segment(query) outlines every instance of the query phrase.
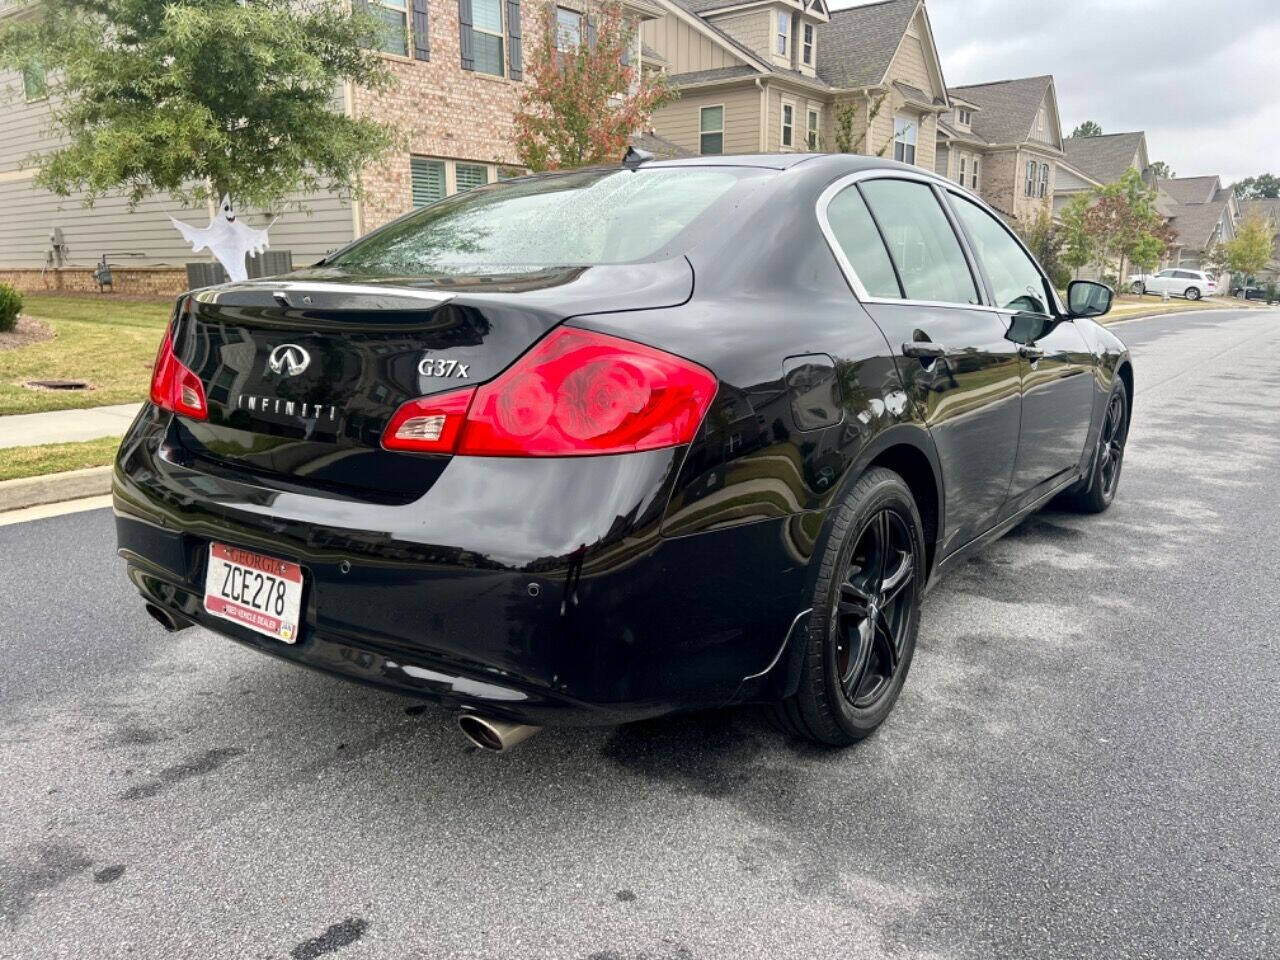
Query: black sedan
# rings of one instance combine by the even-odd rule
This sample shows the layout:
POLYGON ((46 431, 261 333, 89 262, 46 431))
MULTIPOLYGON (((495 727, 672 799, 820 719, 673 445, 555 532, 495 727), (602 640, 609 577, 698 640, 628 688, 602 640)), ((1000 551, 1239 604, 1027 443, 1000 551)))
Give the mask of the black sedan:
POLYGON ((464 731, 482 746, 502 750, 547 724, 611 724, 696 707, 762 702, 795 733, 833 746, 869 735, 893 708, 912 662, 925 586, 1055 497, 1095 513, 1116 496, 1134 392, 1130 359, 1121 341, 1090 319, 1110 309, 1109 288, 1076 282, 1064 305, 1033 258, 994 212, 969 192, 917 168, 864 157, 784 155, 645 162, 510 180, 435 203, 371 233, 311 268, 284 277, 208 288, 179 297, 155 370, 150 400, 124 440, 113 475, 119 550, 151 616, 172 631, 196 623, 268 654, 457 708, 464 731))

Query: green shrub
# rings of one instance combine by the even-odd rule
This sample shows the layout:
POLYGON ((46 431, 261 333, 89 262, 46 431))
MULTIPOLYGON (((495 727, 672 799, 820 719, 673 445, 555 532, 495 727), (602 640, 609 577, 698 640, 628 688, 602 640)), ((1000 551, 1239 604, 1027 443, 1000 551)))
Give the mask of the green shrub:
POLYGON ((1058 290, 1066 289, 1074 278, 1072 270, 1065 265, 1057 264, 1049 276, 1051 280, 1058 290))
POLYGON ((1266 288, 1267 304, 1269 306, 1276 302, 1278 293, 1277 292, 1277 283, 1273 280, 1267 283, 1266 288))
POLYGON ((20 293, 11 286, 7 284, 0 283, 0 332, 12 331, 16 326, 17 320, 23 304, 23 299, 20 293))

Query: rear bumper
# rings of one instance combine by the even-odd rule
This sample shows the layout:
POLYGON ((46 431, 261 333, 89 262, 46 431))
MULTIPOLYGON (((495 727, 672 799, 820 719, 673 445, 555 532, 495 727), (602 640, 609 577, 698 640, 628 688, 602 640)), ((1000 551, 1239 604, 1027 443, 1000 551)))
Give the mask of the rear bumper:
POLYGON ((142 597, 210 629, 273 656, 418 697, 534 723, 611 723, 773 694, 788 658, 778 656, 804 597, 809 549, 796 518, 770 520, 684 537, 661 537, 661 523, 681 451, 661 451, 617 457, 533 460, 454 458, 424 496, 406 505, 372 504, 201 472, 184 462, 165 414, 148 409, 123 444, 114 483, 119 550, 142 597), (216 540, 297 562, 305 574, 300 642, 287 646, 205 613, 202 600, 208 545, 216 540))

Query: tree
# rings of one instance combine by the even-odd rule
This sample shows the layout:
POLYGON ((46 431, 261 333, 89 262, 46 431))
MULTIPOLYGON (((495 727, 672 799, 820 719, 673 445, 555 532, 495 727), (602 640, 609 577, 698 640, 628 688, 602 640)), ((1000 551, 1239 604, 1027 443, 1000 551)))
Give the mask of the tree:
POLYGON ((1116 258, 1116 277, 1118 282, 1124 272, 1126 258, 1132 258, 1135 251, 1145 260, 1156 243, 1160 244, 1157 262, 1174 236, 1156 207, 1156 191, 1144 181, 1136 169, 1130 167, 1117 181, 1093 191, 1096 201, 1084 215, 1084 228, 1090 236, 1094 246, 1095 260, 1104 276, 1110 270, 1112 258, 1116 258))
POLYGON ((1269 219, 1254 214, 1245 218, 1238 228, 1235 237, 1225 245, 1227 266, 1231 273, 1247 281, 1265 269, 1275 253, 1275 224, 1269 219))
POLYGON ((618 160, 623 155, 629 135, 646 125, 652 112, 676 96, 664 78, 646 75, 625 62, 634 34, 616 0, 607 0, 588 22, 588 38, 565 50, 564 36, 557 30, 555 4, 549 3, 543 8, 543 33, 526 64, 526 86, 516 118, 516 151, 522 163, 533 171, 568 168, 618 160))
POLYGON ((1225 244, 1216 241, 1206 250, 1201 259, 1202 268, 1217 278, 1225 284, 1225 278, 1229 270, 1229 259, 1225 244))
POLYGON ((1091 194, 1086 193, 1074 195, 1060 213, 1060 234, 1062 241, 1061 261, 1078 274, 1080 269, 1094 259, 1095 248, 1092 235, 1089 230, 1087 217, 1092 200, 1091 194))
POLYGON ((1071 134, 1071 138, 1089 138, 1098 137, 1103 135, 1102 127, 1096 122, 1091 120, 1087 120, 1079 125, 1071 134))
POLYGON ((1036 217, 1025 224, 1019 226, 1019 232, 1027 246, 1040 263, 1045 272, 1057 286, 1063 286, 1070 278, 1070 273, 1062 258, 1063 238, 1060 229, 1048 211, 1041 211, 1036 217))
POLYGON ((1167 163, 1163 161, 1155 161, 1150 164, 1147 171, 1153 179, 1176 179, 1176 174, 1171 169, 1167 163))
POLYGON ((1236 183, 1233 189, 1239 199, 1269 199, 1280 198, 1280 177, 1267 173, 1252 177, 1246 178, 1236 183))
POLYGON ((1128 255, 1133 264, 1145 274, 1150 274, 1157 269, 1168 247, 1167 241, 1162 237, 1150 232, 1142 231, 1128 249, 1128 255))
POLYGON ((254 0, 22 0, 32 11, 0 28, 0 65, 20 69, 40 65, 54 78, 53 125, 63 145, 29 160, 40 167, 34 182, 63 197, 84 190, 87 204, 110 191, 125 190, 132 206, 151 193, 168 193, 177 203, 197 204, 229 193, 240 205, 281 208, 290 194, 314 192, 322 187, 359 195, 359 170, 382 155, 396 140, 390 127, 332 109, 334 92, 344 80, 373 89, 386 88, 391 78, 377 52, 368 48, 377 21, 342 0, 254 0))

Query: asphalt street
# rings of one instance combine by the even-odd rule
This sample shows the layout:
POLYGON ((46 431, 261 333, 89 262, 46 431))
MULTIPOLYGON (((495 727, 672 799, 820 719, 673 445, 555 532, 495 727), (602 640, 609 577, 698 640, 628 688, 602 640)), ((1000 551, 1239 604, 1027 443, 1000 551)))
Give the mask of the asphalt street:
POLYGON ((601 960, 736 958, 1274 958, 1280 955, 1280 345, 1280 311, 1182 315, 1117 325, 1136 359, 1137 408, 1117 504, 1101 518, 1043 513, 973 559, 926 599, 920 644, 904 696, 883 730, 856 749, 831 753, 786 740, 749 711, 710 713, 597 730, 548 730, 508 756, 483 755, 467 745, 444 712, 279 663, 197 629, 169 637, 146 618, 115 554, 109 510, 0 527, 0 956, 18 958, 595 958, 601 960))

